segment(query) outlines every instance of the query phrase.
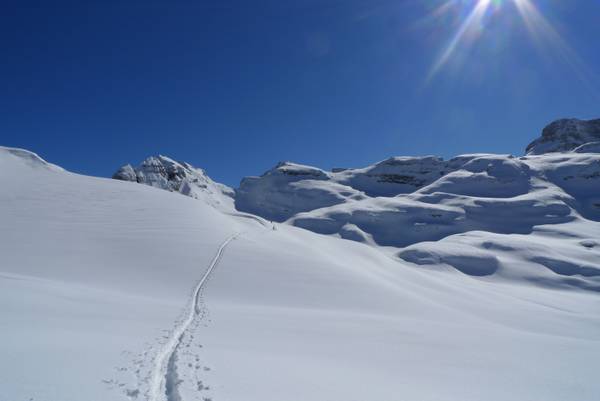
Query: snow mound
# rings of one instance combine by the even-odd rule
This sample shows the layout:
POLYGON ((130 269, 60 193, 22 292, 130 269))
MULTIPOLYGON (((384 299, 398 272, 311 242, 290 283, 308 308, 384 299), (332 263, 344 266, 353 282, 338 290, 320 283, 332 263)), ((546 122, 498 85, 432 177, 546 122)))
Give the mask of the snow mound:
MULTIPOLYGON (((472 276, 496 275, 516 280, 525 280, 553 287, 564 285, 587 289, 597 289, 596 266, 591 262, 572 257, 574 253, 569 250, 562 252, 560 242, 552 244, 555 256, 548 259, 549 250, 540 242, 532 253, 518 263, 512 263, 524 254, 514 251, 511 264, 495 258, 499 248, 517 249, 512 245, 502 245, 510 241, 511 235, 521 235, 524 245, 543 227, 550 231, 567 228, 574 232, 584 231, 589 234, 581 242, 600 237, 600 165, 600 154, 554 153, 545 155, 516 158, 509 155, 464 155, 451 160, 455 167, 462 166, 430 184, 411 193, 388 197, 365 198, 297 214, 289 219, 288 223, 320 234, 331 235, 379 247, 401 248, 399 258, 417 265, 434 265, 443 270, 445 265, 472 276), (457 244, 455 239, 473 232, 480 232, 495 238, 498 245, 493 247, 475 247, 471 253, 472 244, 457 244), (529 266, 530 274, 525 276, 516 272, 524 266, 529 266)), ((591 249, 596 249, 595 242, 584 242, 591 249)), ((573 248, 580 252, 584 248, 579 244, 573 248)))
POLYGON ((357 200, 367 198, 364 194, 355 189, 332 180, 331 174, 317 168, 286 162, 281 162, 275 167, 259 177, 247 177, 242 180, 240 187, 236 190, 235 205, 238 210, 259 215, 265 218, 276 221, 283 221, 301 212, 312 210, 345 202, 349 200, 357 200))
POLYGON ((530 233, 536 225, 567 223, 575 219, 570 208, 565 202, 568 196, 558 191, 548 190, 541 190, 534 196, 528 194, 509 198, 496 198, 478 197, 439 193, 430 194, 401 195, 394 198, 371 198, 363 201, 339 205, 299 214, 289 220, 290 224, 323 234, 335 234, 347 238, 339 231, 347 224, 355 225, 378 245, 385 246, 403 247, 423 241, 436 241, 450 235, 476 230, 482 230, 498 233, 530 233))
POLYGON ((201 169, 184 162, 178 162, 166 156, 160 155, 146 158, 138 167, 134 167, 129 164, 123 166, 113 175, 113 179, 135 182, 173 192, 177 192, 190 197, 201 200, 219 209, 228 211, 233 210, 233 202, 234 190, 224 185, 215 182, 201 169))
POLYGON ((393 157, 364 168, 353 169, 349 168, 336 168, 329 172, 313 167, 287 162, 282 162, 259 177, 245 177, 236 193, 236 208, 241 211, 252 213, 277 221, 284 221, 299 213, 343 203, 379 196, 387 197, 411 192, 430 184, 448 172, 454 170, 468 161, 468 157, 445 161, 441 158, 432 156, 422 157, 393 157))
POLYGON ((544 227, 550 232, 567 229, 577 232, 582 230, 589 233, 575 249, 598 249, 593 239, 600 237, 600 119, 586 121, 570 119, 556 121, 544 128, 542 136, 527 147, 528 154, 522 157, 492 154, 465 154, 447 160, 435 156, 413 157, 392 157, 364 168, 337 168, 329 172, 313 167, 286 162, 280 164, 260 177, 245 178, 236 195, 236 205, 238 209, 319 233, 379 247, 400 249, 399 258, 417 265, 434 265, 441 269, 445 266, 472 276, 498 276, 552 286, 566 285, 587 289, 597 289, 597 265, 574 256, 570 250, 561 250, 560 243, 550 250, 538 244, 532 254, 513 252, 513 263, 507 264, 495 254, 504 239, 510 242, 511 236, 520 235, 524 244, 538 238, 533 235, 544 227), (480 246, 456 244, 456 239, 474 232, 485 233, 490 236, 504 235, 493 249, 480 246), (532 273, 526 276, 517 272, 524 266, 532 273))
POLYGON ((449 166, 442 158, 431 156, 423 157, 393 157, 362 169, 337 169, 332 174, 332 180, 349 186, 365 193, 370 196, 391 196, 403 193, 410 193, 436 180, 448 170, 449 166))
POLYGON ((596 249, 594 240, 589 239, 589 235, 598 236, 598 227, 592 228, 580 223, 567 224, 557 228, 551 226, 535 230, 531 235, 507 234, 497 234, 476 231, 450 236, 436 242, 423 242, 409 246, 398 253, 398 257, 419 267, 437 270, 446 266, 471 276, 495 276, 494 280, 513 281, 524 283, 529 282, 552 288, 578 288, 596 292, 600 291, 600 250, 596 249))
POLYGON ((24 165, 35 168, 42 168, 55 171, 65 171, 60 167, 47 162, 35 153, 23 149, 0 146, 0 162, 7 164, 13 162, 17 162, 17 164, 24 165))
POLYGON ((557 187, 566 194, 565 203, 587 219, 600 222, 600 154, 592 153, 567 153, 563 154, 558 153, 542 156, 526 157, 528 164, 537 171, 539 176, 557 187))
POLYGON ((508 198, 528 193, 531 189, 531 174, 527 165, 523 162, 509 155, 471 155, 467 156, 460 156, 450 161, 450 165, 460 166, 455 170, 445 175, 418 192, 423 193, 432 193, 439 192, 478 197, 493 197, 508 198))
POLYGON ((596 142, 600 141, 600 119, 591 120, 567 119, 562 119, 553 122, 544 128, 541 137, 537 139, 527 146, 526 150, 527 154, 535 155, 556 152, 562 152, 571 151, 582 145, 592 142, 596 142))

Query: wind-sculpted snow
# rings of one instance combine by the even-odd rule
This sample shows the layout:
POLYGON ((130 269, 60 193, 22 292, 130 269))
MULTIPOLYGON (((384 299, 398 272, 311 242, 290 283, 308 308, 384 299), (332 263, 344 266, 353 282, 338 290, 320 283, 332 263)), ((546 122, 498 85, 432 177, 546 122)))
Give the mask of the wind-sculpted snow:
POLYGON ((397 255, 402 259, 420 266, 438 270, 446 266, 454 268, 468 275, 479 276, 495 275, 497 279, 521 282, 530 282, 554 288, 580 288, 593 291, 600 291, 600 251, 597 247, 598 227, 588 226, 580 224, 564 224, 555 229, 551 226, 544 226, 527 235, 511 234, 507 235, 475 231, 447 237, 440 241, 418 243, 403 249, 397 255))
MULTIPOLYGON (((519 264, 503 264, 488 250, 477 250, 471 254, 460 253, 469 247, 454 247, 442 256, 421 247, 465 233, 477 231, 490 234, 521 235, 533 235, 542 227, 584 226, 600 237, 600 187, 600 154, 567 152, 517 158, 509 155, 476 154, 459 156, 446 162, 435 159, 444 174, 432 182, 411 192, 390 197, 356 197, 352 200, 338 198, 335 204, 295 214, 288 219, 288 223, 311 231, 377 246, 405 248, 399 255, 403 260, 421 265, 424 260, 433 265, 448 265, 466 274, 477 276, 500 275, 500 271, 519 270, 519 264)), ((545 252, 541 247, 536 247, 540 253, 537 259, 531 257, 522 262, 537 265, 539 277, 532 274, 526 279, 539 284, 554 286, 565 282, 564 276, 582 276, 576 280, 571 278, 565 281, 580 288, 596 289, 594 263, 580 264, 569 260, 570 256, 559 252, 554 259, 540 259, 545 252), (555 274, 546 277, 548 268, 555 274)), ((333 173, 321 173, 320 188, 338 184, 334 180, 341 174, 352 176, 352 169, 333 173)), ((303 187, 308 195, 314 181, 295 178, 293 187, 303 187)), ((518 273, 504 276, 517 280, 524 280, 518 273)), ((268 205, 271 199, 265 196, 263 204, 268 205)), ((303 206, 310 207, 311 203, 304 202, 303 206)), ((254 210, 258 215, 262 210, 254 210)))
POLYGON ((299 212, 312 210, 353 200, 363 199, 367 197, 359 191, 347 186, 332 182, 331 173, 315 168, 287 162, 281 162, 274 169, 267 171, 262 177, 248 177, 243 179, 238 190, 236 190, 235 205, 238 210, 259 215, 265 218, 276 221, 283 221, 299 212))
POLYGON ((600 221, 600 153, 557 153, 544 156, 532 156, 524 158, 540 175, 560 189, 567 195, 565 202, 582 216, 591 220, 600 221))
POLYGON ((450 167, 449 163, 440 158, 432 156, 424 157, 393 157, 362 169, 344 169, 332 174, 332 180, 350 186, 370 196, 393 196, 402 193, 409 193, 433 182, 446 173, 450 167))
MULTIPOLYGON (((284 221, 301 213, 374 197, 390 197, 418 192, 425 193, 443 192, 474 197, 497 198, 509 198, 534 192, 532 177, 544 180, 543 171, 533 174, 527 158, 516 158, 509 155, 472 154, 458 156, 447 161, 435 156, 413 157, 393 157, 364 168, 336 168, 330 173, 314 167, 300 165, 288 162, 281 163, 261 176, 244 178, 236 194, 236 209, 255 214, 274 220, 284 221)), ((573 158, 572 153, 588 155, 600 152, 600 120, 563 119, 555 121, 543 129, 542 136, 531 143, 526 150, 529 156, 548 154, 548 163, 556 163, 552 155, 562 155, 577 164, 586 163, 573 158)), ((596 198, 592 195, 586 195, 586 200, 575 208, 585 216, 596 216, 596 198)), ((576 170, 572 175, 578 187, 585 174, 583 166, 570 166, 576 170)), ((568 183, 558 183, 550 179, 553 183, 571 194, 573 185, 568 183)), ((347 234, 357 238, 364 238, 361 233, 352 228, 347 234)), ((587 165, 588 176, 595 174, 594 165, 587 165)), ((300 225, 308 227, 304 218, 300 225)), ((552 168, 547 165, 540 170, 552 168)))
POLYGON ((364 201, 330 207, 299 214, 290 220, 291 224, 323 234, 338 234, 344 238, 348 237, 341 231, 348 224, 356 226, 364 235, 366 241, 382 246, 404 247, 418 242, 438 240, 450 235, 475 230, 482 230, 500 233, 530 233, 535 225, 566 223, 575 219, 569 206, 559 199, 553 199, 554 191, 539 191, 539 198, 528 195, 506 198, 471 197, 444 193, 403 195, 392 198, 373 198, 364 201))
POLYGON ((475 155, 458 157, 452 160, 460 160, 464 162, 460 168, 445 175, 417 192, 429 194, 439 192, 476 197, 493 198, 508 198, 526 194, 531 190, 531 175, 528 165, 510 155, 475 155))
POLYGON ((222 210, 233 210, 233 199, 234 190, 222 184, 216 183, 207 176, 204 170, 194 167, 188 163, 175 161, 165 156, 147 157, 136 169, 129 164, 123 166, 113 175, 113 179, 135 182, 170 191, 179 192, 184 195, 203 201, 222 210))
MULTIPOLYGON (((25 164, 33 168, 42 168, 55 171, 65 171, 60 167, 47 162, 35 153, 22 149, 0 146, 0 155, 2 155, 1 163, 8 163, 25 164)), ((8 173, 8 171, 4 171, 3 173, 8 173)))
POLYGON ((287 162, 283 162, 259 177, 247 177, 242 180, 240 187, 236 192, 236 209, 255 214, 277 221, 284 221, 299 213, 343 203, 361 200, 376 196, 391 196, 403 193, 410 193, 429 184, 464 162, 455 160, 447 161, 437 157, 427 156, 425 157, 394 157, 362 169, 346 169, 338 168, 329 173, 313 167, 287 162))

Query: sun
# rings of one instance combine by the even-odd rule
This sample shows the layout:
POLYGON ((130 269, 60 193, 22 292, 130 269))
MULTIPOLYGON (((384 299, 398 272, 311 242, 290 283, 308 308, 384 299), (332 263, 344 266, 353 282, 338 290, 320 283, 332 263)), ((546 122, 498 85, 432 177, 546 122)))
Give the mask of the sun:
MULTIPOLYGON (((477 0, 467 15, 452 39, 431 69, 429 76, 431 78, 437 74, 447 63, 451 58, 465 37, 473 33, 474 27, 478 26, 488 9, 492 3, 492 0, 477 0)), ((440 10, 446 10, 455 3, 458 3, 454 0, 450 0, 441 6, 440 10)))
POLYGON ((538 9, 533 0, 446 0, 430 14, 437 18, 451 13, 460 15, 460 23, 457 29, 433 64, 428 75, 428 81, 440 73, 456 54, 462 50, 466 51, 469 45, 479 40, 486 27, 486 23, 490 21, 489 17, 495 13, 512 12, 519 18, 528 30, 533 41, 540 47, 552 48, 562 59, 577 69, 581 69, 579 59, 566 42, 538 9))

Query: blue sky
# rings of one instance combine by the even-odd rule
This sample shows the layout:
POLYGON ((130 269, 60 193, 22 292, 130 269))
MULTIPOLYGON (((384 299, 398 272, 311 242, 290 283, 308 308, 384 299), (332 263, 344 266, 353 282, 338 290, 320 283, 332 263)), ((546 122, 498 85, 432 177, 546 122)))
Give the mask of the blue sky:
POLYGON ((547 23, 535 36, 530 33, 512 0, 495 0, 466 38, 461 39, 441 68, 431 71, 478 1, 452 0, 442 12, 433 13, 445 1, 427 0, 164 1, 40 2, 6 1, 0 19, 1 46, 0 145, 27 148, 72 171, 108 177, 123 163, 138 163, 146 156, 160 153, 205 168, 214 179, 236 186, 244 175, 258 175, 282 159, 324 167, 360 167, 394 155, 440 155, 446 157, 469 152, 520 153, 548 122, 559 117, 600 118, 599 78, 600 0, 530 0, 547 23))

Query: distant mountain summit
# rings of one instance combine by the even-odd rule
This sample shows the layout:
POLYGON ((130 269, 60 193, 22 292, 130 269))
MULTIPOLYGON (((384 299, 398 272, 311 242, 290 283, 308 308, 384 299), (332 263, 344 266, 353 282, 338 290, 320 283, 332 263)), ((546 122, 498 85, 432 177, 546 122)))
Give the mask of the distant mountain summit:
POLYGON ((586 153, 594 149, 594 153, 600 152, 600 119, 591 120, 567 119, 561 119, 551 123, 543 129, 541 137, 537 139, 527 146, 526 153, 530 155, 536 155, 548 153, 573 151, 582 146, 586 147, 586 153))
POLYGON ((220 209, 233 209, 233 199, 234 191, 225 185, 215 182, 201 169, 184 162, 179 162, 165 156, 159 155, 146 158, 138 167, 127 164, 118 169, 112 178, 119 180, 135 182, 170 191, 177 192, 190 197, 203 200, 207 203, 220 209))

